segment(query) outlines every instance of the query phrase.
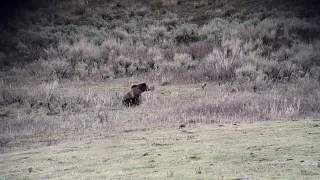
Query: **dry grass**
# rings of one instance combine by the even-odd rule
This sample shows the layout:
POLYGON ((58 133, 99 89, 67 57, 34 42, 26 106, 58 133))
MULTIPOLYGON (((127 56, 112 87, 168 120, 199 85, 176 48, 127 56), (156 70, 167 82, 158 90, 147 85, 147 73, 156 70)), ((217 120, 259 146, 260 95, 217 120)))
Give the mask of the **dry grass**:
MULTIPOLYGON (((44 137, 66 132, 76 133, 104 131, 108 133, 118 132, 131 127, 156 127, 160 125, 175 125, 201 123, 251 122, 315 118, 319 118, 319 103, 320 98, 318 88, 311 82, 298 85, 293 84, 275 87, 272 91, 237 90, 238 86, 220 85, 208 83, 204 87, 200 84, 169 84, 146 82, 150 85, 154 84, 153 91, 143 93, 143 103, 139 107, 127 108, 121 106, 121 98, 131 85, 142 82, 132 78, 111 80, 105 83, 80 83, 74 82, 66 84, 60 84, 56 81, 28 87, 12 86, 4 91, 10 93, 13 99, 18 96, 22 101, 7 102, 2 100, 3 105, 0 110, 1 113, 6 115, 2 120, 0 126, 2 139, 13 139, 27 135, 44 134, 44 137)), ((16 145, 20 147, 28 146, 29 141, 16 145)))
POLYGON ((251 93, 234 93, 236 94, 227 95, 214 99, 208 98, 208 97, 184 104, 170 110, 157 121, 168 123, 187 123, 191 122, 196 123, 210 123, 233 122, 252 122, 285 119, 295 119, 300 117, 300 105, 302 99, 275 95, 274 94, 262 95, 251 93))

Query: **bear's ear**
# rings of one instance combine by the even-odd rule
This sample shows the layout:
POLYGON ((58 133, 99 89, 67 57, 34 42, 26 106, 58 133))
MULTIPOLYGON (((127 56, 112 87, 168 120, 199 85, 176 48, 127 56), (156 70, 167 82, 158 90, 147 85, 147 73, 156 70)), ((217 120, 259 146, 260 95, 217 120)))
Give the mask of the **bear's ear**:
POLYGON ((147 86, 146 83, 142 83, 139 85, 143 86, 147 86))
POLYGON ((134 85, 130 87, 132 88, 130 89, 138 87, 138 85, 134 85))

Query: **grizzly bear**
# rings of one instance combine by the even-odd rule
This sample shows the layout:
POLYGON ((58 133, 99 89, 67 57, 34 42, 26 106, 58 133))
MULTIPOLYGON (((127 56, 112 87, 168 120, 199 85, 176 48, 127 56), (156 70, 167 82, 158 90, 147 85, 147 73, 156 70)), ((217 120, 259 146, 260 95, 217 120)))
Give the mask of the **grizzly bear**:
POLYGON ((131 106, 135 106, 139 105, 141 100, 140 97, 142 93, 143 92, 151 90, 146 84, 147 83, 140 83, 142 84, 134 85, 133 85, 129 91, 123 96, 122 101, 123 105, 130 107, 131 106))

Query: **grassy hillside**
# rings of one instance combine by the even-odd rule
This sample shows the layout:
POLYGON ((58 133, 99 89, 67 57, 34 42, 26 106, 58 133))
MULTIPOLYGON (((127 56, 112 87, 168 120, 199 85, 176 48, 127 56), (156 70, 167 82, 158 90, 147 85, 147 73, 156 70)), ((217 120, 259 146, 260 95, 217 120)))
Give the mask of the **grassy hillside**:
MULTIPOLYGON (((70 65, 66 70, 61 67, 46 67, 46 65, 39 65, 42 69, 55 72, 52 78, 67 79, 81 76, 74 71, 85 71, 80 78, 99 80, 110 77, 129 76, 135 73, 149 72, 157 68, 161 70, 174 68, 183 72, 187 67, 190 74, 194 74, 192 68, 206 66, 208 62, 203 62, 204 58, 210 53, 212 48, 209 43, 217 43, 222 45, 224 55, 232 67, 226 69, 228 74, 234 74, 236 69, 248 68, 248 64, 257 67, 249 67, 249 71, 256 71, 269 78, 279 80, 297 78, 292 76, 304 76, 308 73, 318 79, 317 69, 319 65, 318 58, 318 53, 319 16, 318 12, 319 2, 313 1, 213 1, 206 0, 200 1, 159 0, 155 1, 115 1, 75 0, 63 1, 33 1, 33 3, 25 3, 25 8, 12 10, 12 15, 4 19, 1 28, 1 51, 7 55, 1 62, 2 70, 9 66, 18 66, 35 71, 30 67, 26 67, 26 62, 43 61, 58 61, 61 66, 70 65), (276 68, 264 61, 266 60, 282 64, 276 68), (234 66, 231 57, 241 61, 234 66), (60 69, 68 72, 63 75, 59 74, 60 69), (276 71, 289 71, 284 75, 276 71), (259 63, 250 62, 250 58, 255 60, 259 63), (110 41, 117 41, 117 43, 110 43, 110 41), (190 58, 196 61, 191 63, 190 58), (261 66, 267 66, 265 70, 261 66)), ((203 73, 189 77, 198 79, 208 75, 209 80, 226 77, 220 73, 203 73)), ((32 74, 41 77, 45 76, 39 72, 31 72, 32 74)))
POLYGON ((140 179, 145 178, 202 179, 234 179, 240 177, 253 177, 257 179, 317 179, 319 138, 317 134, 320 114, 320 19, 319 15, 320 3, 315 1, 236 0, 232 1, 212 0, 157 0, 153 1, 139 0, 111 1, 95 0, 53 0, 49 1, 26 1, 2 6, 9 11, 1 11, 0 36, 0 140, 1 162, 0 179, 48 179, 101 178, 140 179), (143 93, 141 106, 128 108, 121 105, 121 97, 132 85, 143 82, 154 87, 152 91, 143 93), (52 153, 52 157, 47 157, 46 152, 52 153))

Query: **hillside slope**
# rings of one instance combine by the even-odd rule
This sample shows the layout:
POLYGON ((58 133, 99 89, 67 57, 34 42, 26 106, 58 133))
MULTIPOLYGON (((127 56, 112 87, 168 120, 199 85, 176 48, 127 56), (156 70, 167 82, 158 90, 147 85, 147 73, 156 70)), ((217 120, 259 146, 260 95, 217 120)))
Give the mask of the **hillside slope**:
MULTIPOLYGON (((174 1, 164 0, 149 1, 137 0, 115 1, 83 0, 65 0, 43 1, 21 1, 17 0, 4 3, 1 19, 0 34, 1 34, 0 51, 9 55, 10 59, 0 64, 5 65, 14 65, 16 61, 20 62, 37 60, 44 53, 43 48, 48 49, 51 45, 56 46, 61 41, 69 41, 73 42, 81 38, 86 37, 94 40, 97 44, 107 38, 119 38, 127 42, 137 41, 138 42, 148 43, 149 40, 141 37, 154 26, 166 28, 169 34, 168 39, 177 38, 176 31, 185 31, 182 29, 190 27, 192 31, 198 29, 188 25, 196 24, 201 27, 216 18, 221 18, 229 23, 233 22, 240 23, 251 23, 255 25, 267 18, 276 19, 280 17, 291 18, 306 19, 310 23, 319 26, 319 2, 315 0, 301 1, 303 0, 285 1, 277 1, 273 0, 265 1, 241 0, 231 1, 207 0, 197 1, 188 0, 184 1, 172 0, 174 1)), ((309 40, 318 34, 318 29, 309 29, 308 24, 300 24, 304 26, 300 31, 307 36, 309 40)), ((211 40, 207 37, 196 37, 190 41, 211 40)), ((150 35, 154 36, 164 30, 160 29, 150 35)), ((224 36, 221 32, 217 32, 216 36, 224 36)))
POLYGON ((0 179, 140 179, 144 178, 157 179, 171 178, 176 179, 234 179, 244 177, 259 179, 319 179, 319 166, 320 70, 320 31, 319 0, 227 0, 126 0, 122 1, 108 0, 61 0, 27 1, 13 0, 0 7, 8 11, 1 11, 0 38, 0 179), (126 107, 121 104, 122 97, 132 85, 145 82, 153 89, 142 94, 142 103, 136 107, 126 107))

